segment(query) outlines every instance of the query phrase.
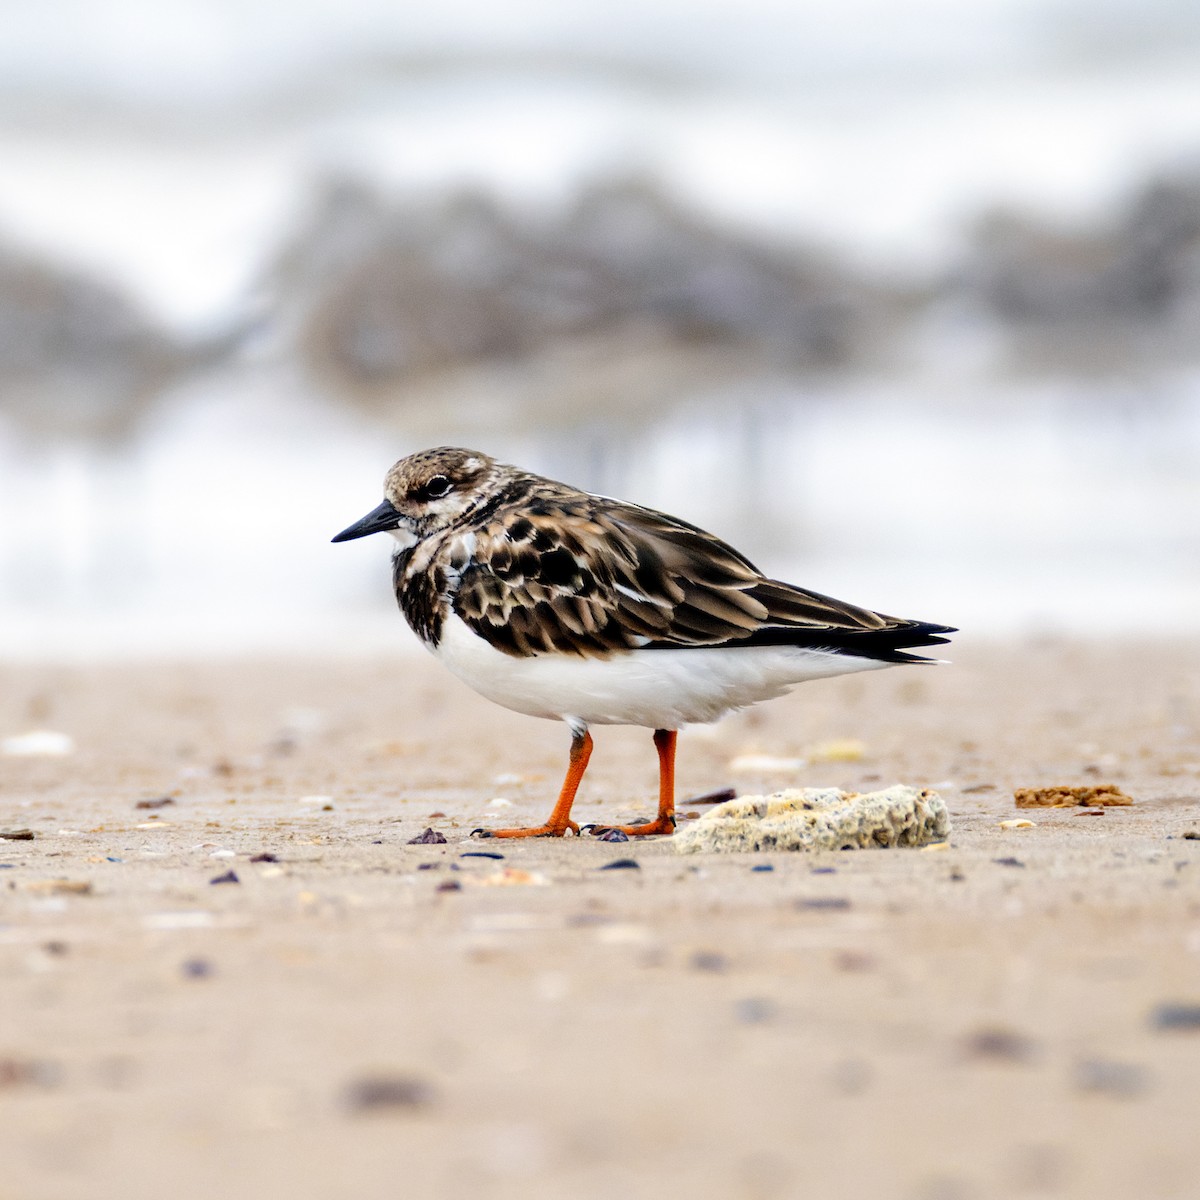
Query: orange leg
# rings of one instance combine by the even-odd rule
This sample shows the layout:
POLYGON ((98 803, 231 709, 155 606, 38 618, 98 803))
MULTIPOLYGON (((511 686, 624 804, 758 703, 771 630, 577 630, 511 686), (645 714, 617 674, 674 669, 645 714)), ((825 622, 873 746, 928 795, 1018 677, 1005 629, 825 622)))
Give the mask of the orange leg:
POLYGON ((659 796, 658 815, 654 821, 641 824, 622 826, 595 826, 590 829, 593 834, 600 834, 613 829, 618 830, 628 836, 640 836, 661 834, 672 835, 675 829, 674 802, 674 771, 677 731, 657 729, 653 736, 659 759, 659 796))
POLYGON ((575 834, 579 834, 579 826, 570 819, 570 813, 578 787, 587 767, 593 747, 593 740, 585 728, 573 732, 568 769, 555 806, 546 823, 539 827, 491 830, 477 829, 471 832, 482 837, 509 838, 542 837, 562 837, 569 828, 575 834))

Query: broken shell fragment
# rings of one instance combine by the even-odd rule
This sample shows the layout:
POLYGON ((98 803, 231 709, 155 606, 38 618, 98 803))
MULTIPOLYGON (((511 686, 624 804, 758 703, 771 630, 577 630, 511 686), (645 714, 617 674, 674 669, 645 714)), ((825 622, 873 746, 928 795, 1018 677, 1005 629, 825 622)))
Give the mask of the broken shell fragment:
POLYGON ((882 791, 862 795, 833 788, 792 789, 766 796, 748 796, 721 805, 677 830, 673 840, 676 851, 681 853, 874 848, 898 846, 916 846, 945 841, 951 828, 945 804, 936 792, 897 785, 882 791))
POLYGON ((1077 786, 1057 785, 1040 788, 1019 788, 1014 791, 1015 804, 1019 808, 1042 807, 1068 807, 1079 806, 1090 807, 1131 806, 1134 800, 1113 784, 1103 784, 1093 786, 1077 786))

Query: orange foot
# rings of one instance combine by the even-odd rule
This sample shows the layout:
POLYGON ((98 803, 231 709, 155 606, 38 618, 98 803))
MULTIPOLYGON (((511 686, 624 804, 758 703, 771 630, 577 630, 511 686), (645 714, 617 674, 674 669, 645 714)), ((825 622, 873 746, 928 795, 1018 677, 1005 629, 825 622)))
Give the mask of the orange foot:
POLYGON ((675 830, 675 820, 673 816, 659 817, 652 821, 628 825, 586 825, 585 830, 595 836, 614 831, 630 836, 669 835, 673 834, 675 830))
POLYGON ((541 837, 563 837, 569 829, 574 835, 579 836, 580 828, 574 821, 567 821, 564 826, 554 825, 547 823, 540 826, 527 828, 514 828, 491 830, 480 828, 473 829, 470 836, 484 838, 518 838, 541 837))

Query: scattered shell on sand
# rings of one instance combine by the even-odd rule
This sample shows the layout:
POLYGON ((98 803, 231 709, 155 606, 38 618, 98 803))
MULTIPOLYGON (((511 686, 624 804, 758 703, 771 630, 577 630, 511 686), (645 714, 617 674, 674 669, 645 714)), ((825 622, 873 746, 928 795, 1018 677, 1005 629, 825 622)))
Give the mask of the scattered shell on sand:
POLYGON ((849 793, 835 788, 792 789, 766 796, 749 796, 723 804, 677 831, 672 842, 678 852, 844 849, 919 845, 944 841, 949 832, 949 818, 944 802, 935 792, 900 785, 868 794, 849 793))
POLYGON ((194 911, 160 912, 148 914, 142 918, 143 927, 154 930, 182 930, 212 927, 216 922, 214 915, 207 911, 196 910, 194 911))
POLYGON ((866 745, 858 739, 843 738, 824 741, 808 748, 806 756, 811 763, 856 762, 862 760, 866 753, 866 745))
POLYGON ((483 876, 467 877, 468 882, 476 885, 497 887, 512 886, 547 886, 551 882, 546 876, 538 872, 518 868, 508 867, 495 873, 483 876))
POLYGON ((763 754, 748 753, 739 755, 732 759, 728 765, 729 771, 740 774, 758 774, 791 773, 801 769, 807 765, 805 759, 796 757, 780 757, 763 754))
POLYGON ((24 884, 25 890, 41 894, 70 894, 83 895, 91 893, 93 884, 89 881, 84 881, 61 879, 30 880, 24 884))
POLYGON ((64 757, 73 753, 75 749, 74 741, 69 735, 55 731, 40 729, 21 734, 8 736, 0 740, 0 755, 11 757, 64 757))
POLYGON ((1027 819, 1011 819, 1000 821, 998 827, 1005 830, 1015 830, 1033 828, 1035 827, 1035 823, 1027 819))
POLYGON ((1129 806, 1133 804, 1133 799, 1111 783, 1091 786, 1077 786, 1057 785, 1041 788, 1019 788, 1014 791, 1015 804, 1019 808, 1042 807, 1070 807, 1079 806, 1090 807, 1129 806))

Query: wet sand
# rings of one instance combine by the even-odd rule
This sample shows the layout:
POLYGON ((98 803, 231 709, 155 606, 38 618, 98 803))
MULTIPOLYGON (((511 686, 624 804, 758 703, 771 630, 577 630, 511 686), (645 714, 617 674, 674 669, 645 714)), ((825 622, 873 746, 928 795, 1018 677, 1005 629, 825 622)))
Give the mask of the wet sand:
MULTIPOLYGON (((1196 1142, 1200 1025, 1162 1005, 1200 1005, 1200 839, 1200 728, 1200 645, 973 644, 960 638, 953 668, 906 668, 802 686, 793 696, 680 737, 680 797, 732 783, 743 793, 825 783, 866 791, 898 781, 940 790, 954 820, 949 848, 768 856, 676 857, 669 842, 468 841, 473 826, 539 822, 548 812, 566 758, 566 729, 488 706, 416 653, 373 660, 0 669, 0 737, 40 727, 71 735, 76 750, 64 758, 0 758, 0 831, 32 830, 33 840, 0 841, 0 1198, 149 1197, 892 1197, 939 1200, 1010 1196, 1200 1197, 1196 1142), (1017 811, 1014 787, 1115 782, 1136 800, 1130 809, 1017 811), (861 740, 861 759, 733 772, 737 756, 805 757, 839 739, 861 740), (446 835, 443 845, 407 844, 429 826, 446 835), (1005 831, 999 821, 1025 816, 1035 827, 1005 831), (626 857, 637 869, 600 869, 626 857)), ((652 815, 656 760, 647 731, 601 729, 576 814, 584 822, 652 815)))

